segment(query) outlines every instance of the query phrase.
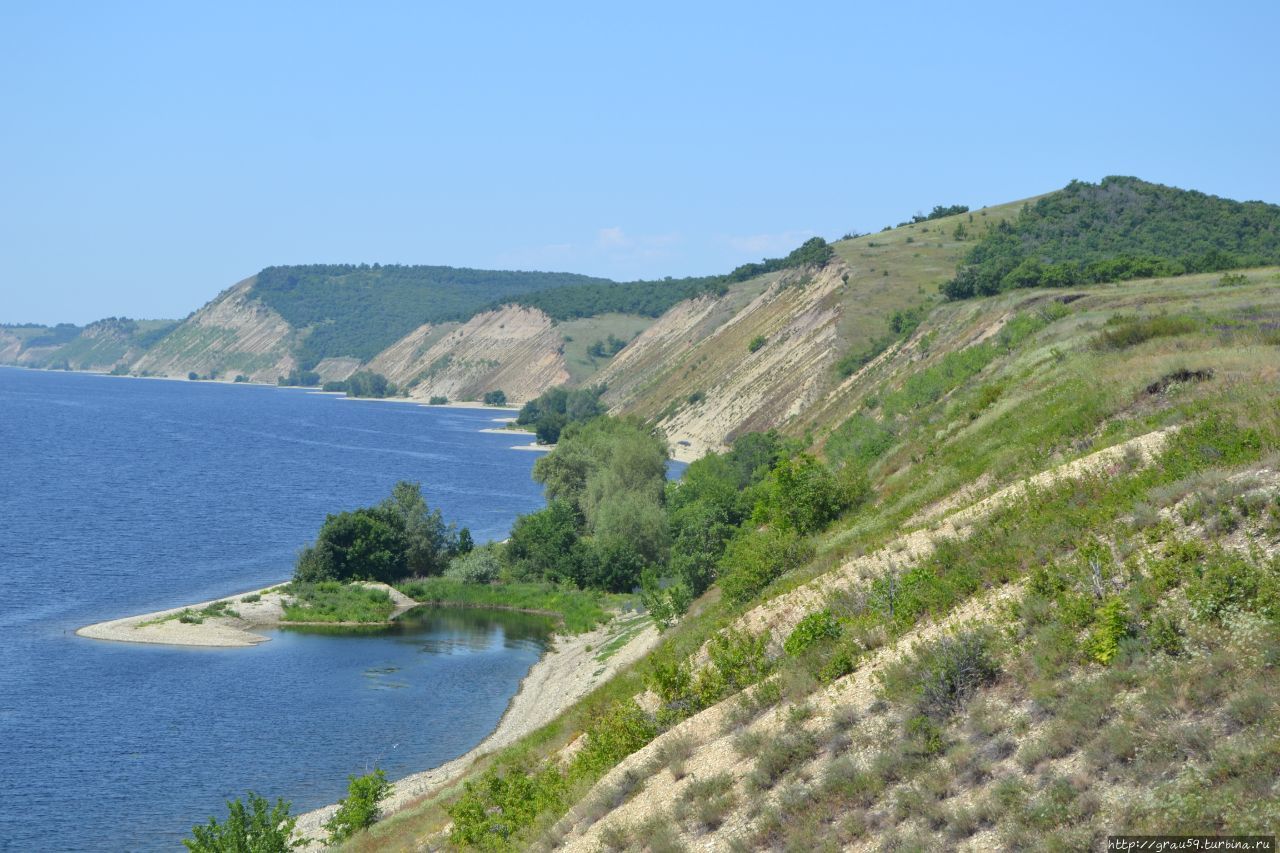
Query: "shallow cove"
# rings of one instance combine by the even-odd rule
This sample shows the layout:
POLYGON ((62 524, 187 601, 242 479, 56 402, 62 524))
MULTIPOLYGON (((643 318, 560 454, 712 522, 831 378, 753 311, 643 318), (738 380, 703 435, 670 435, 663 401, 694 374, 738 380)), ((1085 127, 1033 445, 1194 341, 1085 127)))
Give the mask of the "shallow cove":
POLYGON ((480 434, 494 412, 353 401, 288 389, 128 379, 0 368, 0 626, 0 803, 0 850, 174 850, 192 826, 250 789, 291 800, 295 813, 337 801, 345 792, 346 776, 378 763, 392 778, 431 767, 470 749, 493 729, 543 645, 526 613, 435 610, 426 621, 359 638, 272 631, 270 642, 243 649, 205 649, 99 642, 73 636, 76 627, 263 587, 288 578, 295 550, 313 536, 326 513, 379 501, 398 479, 420 480, 430 504, 473 530, 478 541, 504 537, 516 515, 542 506, 540 488, 528 476, 536 455, 511 451, 509 437, 480 434))

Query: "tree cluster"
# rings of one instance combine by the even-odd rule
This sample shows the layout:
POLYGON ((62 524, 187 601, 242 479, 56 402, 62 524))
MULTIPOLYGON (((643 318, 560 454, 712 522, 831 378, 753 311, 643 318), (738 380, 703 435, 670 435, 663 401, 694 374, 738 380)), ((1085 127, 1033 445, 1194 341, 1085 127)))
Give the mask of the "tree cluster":
POLYGON ((321 378, 319 373, 309 370, 299 370, 295 368, 286 376, 277 377, 277 385, 283 387, 289 386, 310 387, 320 386, 321 382, 321 378))
POLYGON ((390 496, 375 506, 328 515, 314 543, 303 549, 297 560, 294 579, 302 583, 365 580, 393 583, 409 576, 430 576, 442 573, 452 558, 470 551, 472 547, 470 531, 445 523, 439 510, 431 510, 423 497, 420 484, 401 481, 395 485, 390 496))
POLYGON ((599 400, 606 389, 604 384, 585 388, 571 390, 561 387, 552 388, 523 405, 516 420, 516 424, 534 427, 538 442, 545 444, 555 444, 564 428, 571 423, 585 422, 605 413, 607 407, 599 400))
POLYGON ((1013 219, 991 227, 963 259, 954 278, 943 285, 943 293, 952 300, 991 295, 1016 288, 1068 286, 1215 271, 1280 262, 1280 206, 1254 202, 1238 202, 1125 177, 1109 177, 1096 185, 1077 181, 1025 208, 1013 219))
POLYGON ((666 563, 669 541, 664 503, 667 445, 638 419, 601 417, 584 423, 572 423, 562 432, 556 449, 535 464, 533 475, 544 487, 549 505, 541 511, 518 518, 503 556, 512 579, 568 581, 582 587, 624 592, 633 588, 646 568, 666 563))
POLYGON ((589 355, 595 358, 611 358, 619 352, 625 347, 627 342, 610 333, 605 341, 597 340, 590 345, 587 351, 589 355))
POLYGON ((909 222, 901 223, 899 227, 909 224, 916 224, 941 218, 962 214, 968 212, 970 208, 967 205, 958 204, 949 206, 936 205, 928 214, 918 213, 913 215, 909 222))
MULTIPOLYGON (((598 281, 590 283, 565 286, 524 294, 504 301, 539 309, 555 320, 566 320, 609 313, 619 313, 653 317, 658 317, 676 303, 706 294, 721 295, 726 290, 721 276, 710 276, 626 282, 598 281)), ((502 301, 493 302, 490 307, 498 307, 502 301)))
POLYGON ((764 259, 760 262, 740 265, 724 278, 730 282, 741 282, 767 273, 802 267, 823 267, 830 261, 834 253, 832 248, 822 237, 814 237, 807 240, 799 247, 783 258, 764 259))
POLYGON ((383 398, 394 396, 398 393, 398 388, 383 375, 369 371, 358 371, 344 380, 325 382, 322 390, 330 392, 345 392, 349 397, 383 398))

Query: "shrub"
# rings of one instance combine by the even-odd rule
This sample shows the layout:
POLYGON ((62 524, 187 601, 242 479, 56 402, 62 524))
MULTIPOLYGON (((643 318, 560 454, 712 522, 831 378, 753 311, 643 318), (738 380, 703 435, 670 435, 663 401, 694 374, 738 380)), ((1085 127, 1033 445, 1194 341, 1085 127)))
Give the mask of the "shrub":
POLYGON ((474 549, 466 554, 454 557, 444 573, 444 577, 466 583, 479 584, 490 583, 497 580, 501 573, 502 566, 495 546, 487 545, 474 549))
POLYGON ((1124 600, 1116 596, 1111 596, 1098 609, 1094 626, 1087 641, 1087 652, 1092 659, 1101 664, 1109 664, 1115 657, 1119 650, 1121 640, 1133 634, 1124 600))
POLYGON ((812 547, 793 532, 771 529, 761 531, 750 529, 741 532, 730 541, 719 563, 719 583, 726 599, 732 603, 746 603, 775 579, 807 562, 813 554, 812 547))
POLYGON ((261 595, 257 593, 252 593, 244 596, 240 599, 242 603, 255 603, 261 600, 261 595))
POLYGON ((344 585, 334 581, 326 581, 315 584, 291 583, 287 588, 289 599, 284 602, 283 617, 285 621, 294 622, 328 623, 345 622, 366 622, 373 623, 386 621, 396 607, 385 589, 374 589, 355 584, 344 585))
POLYGON ((668 578, 665 586, 652 569, 641 573, 641 600, 649 615, 660 630, 667 628, 686 612, 693 598, 688 586, 682 581, 672 581, 668 578))
POLYGON ((304 842, 290 840, 297 820, 289 814, 290 804, 279 798, 273 808, 267 800, 251 791, 248 795, 250 807, 248 811, 240 800, 228 801, 228 817, 224 824, 210 816, 208 824, 193 826, 192 838, 183 840, 184 847, 195 853, 282 853, 304 846, 304 842))
POLYGON ((685 775, 685 763, 695 752, 697 745, 696 741, 690 736, 686 734, 672 735, 667 736, 656 751, 656 758, 661 765, 666 766, 676 780, 682 779, 685 775))
POLYGON ((448 396, 434 395, 429 398, 429 405, 447 405, 449 401, 448 396))
MULTIPOLYGON (((834 474, 826 465, 808 454, 799 454, 777 464, 768 478, 764 496, 756 507, 755 520, 805 534, 821 529, 850 504, 849 497, 834 474)), ((855 494, 862 490, 854 488, 855 494)))
POLYGON ((769 632, 755 635, 732 629, 727 629, 712 636, 707 645, 707 651, 712 665, 700 674, 698 689, 706 705, 720 697, 743 689, 761 680, 770 671, 767 656, 769 632))
POLYGON ((682 821, 692 820, 704 831, 713 831, 719 827, 736 803, 733 777, 725 772, 689 782, 675 809, 675 816, 682 821))
POLYGON ((349 775, 348 795, 340 801, 337 811, 323 826, 329 833, 328 844, 333 845, 351 838, 355 833, 372 825, 377 816, 379 802, 391 793, 393 786, 386 779, 384 771, 376 769, 372 772, 361 776, 349 775))
POLYGON ((507 399, 505 393, 501 390, 492 390, 484 394, 483 401, 484 405, 501 407, 507 405, 507 399))
POLYGON ((1148 318, 1114 318, 1107 323, 1107 327, 1090 343, 1095 350, 1117 350, 1135 346, 1153 338, 1177 336, 1195 331, 1200 326, 1193 318, 1182 315, 1162 315, 1148 318))
POLYGON ((566 779, 556 767, 545 766, 535 772, 520 765, 501 771, 491 768, 479 779, 465 784, 463 794, 447 809, 453 825, 449 838, 453 844, 466 847, 502 847, 517 832, 533 823, 539 814, 560 807, 565 797, 566 779))
POLYGON ((1231 608, 1262 613, 1270 618, 1280 617, 1280 559, 1273 559, 1270 564, 1258 565, 1237 554, 1219 549, 1207 555, 1196 576, 1187 586, 1187 597, 1194 615, 1199 619, 1217 621, 1231 608))
POLYGON ((748 350, 750 353, 754 353, 761 349, 767 342, 767 338, 763 335, 756 335, 748 344, 748 350))
POLYGON ((946 718, 980 687, 992 683, 1001 671, 993 655, 991 637, 983 631, 967 631, 917 648, 907 660, 885 671, 882 677, 882 686, 891 698, 912 699, 919 714, 935 719, 946 718))
POLYGON ((592 722, 587 731, 586 745, 574 757, 570 766, 569 775, 575 777, 597 774, 615 765, 620 760, 648 743, 657 735, 656 722, 632 700, 614 702, 592 722))
POLYGON ((806 730, 800 728, 784 732, 764 743, 758 753, 755 765, 749 777, 750 784, 757 789, 771 789, 786 773, 800 764, 808 761, 816 755, 817 745, 815 736, 806 730))
POLYGON ((784 643, 784 649, 788 655, 798 656, 823 640, 837 639, 843 634, 843 628, 838 619, 827 610, 822 610, 807 615, 800 621, 784 643))

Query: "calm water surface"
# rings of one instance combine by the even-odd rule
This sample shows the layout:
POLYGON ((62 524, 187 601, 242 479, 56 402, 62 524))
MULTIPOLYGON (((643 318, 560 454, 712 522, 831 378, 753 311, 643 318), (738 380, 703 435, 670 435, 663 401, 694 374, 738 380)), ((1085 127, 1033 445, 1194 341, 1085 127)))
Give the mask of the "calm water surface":
POLYGON ((511 437, 478 433, 503 413, 352 401, 290 389, 125 379, 0 368, 0 742, 0 850, 143 850, 176 849, 192 823, 224 811, 223 800, 251 790, 292 800, 295 813, 332 802, 345 793, 345 776, 378 764, 393 778, 441 763, 470 749, 493 729, 522 678, 541 653, 549 626, 539 619, 487 611, 429 611, 392 631, 355 638, 273 631, 271 641, 249 649, 190 649, 89 641, 72 635, 83 624, 253 589, 287 578, 295 551, 313 536, 326 513, 379 501, 398 479, 420 480, 429 503, 474 532, 477 541, 504 537, 516 515, 542 506, 539 487, 528 476, 538 454, 510 450, 511 437))

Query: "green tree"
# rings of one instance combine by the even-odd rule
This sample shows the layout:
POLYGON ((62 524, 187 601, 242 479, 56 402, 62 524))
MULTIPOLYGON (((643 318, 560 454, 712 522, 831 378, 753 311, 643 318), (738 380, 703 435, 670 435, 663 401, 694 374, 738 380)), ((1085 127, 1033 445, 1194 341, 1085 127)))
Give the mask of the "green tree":
POLYGON ((745 603, 781 575, 802 565, 812 557, 813 548, 790 530, 767 529, 763 530, 748 529, 740 532, 727 546, 719 565, 720 586, 726 599, 733 603, 745 603))
MULTIPOLYGON (((461 535, 454 526, 445 524, 440 510, 431 510, 422 494, 421 483, 402 481, 395 484, 389 497, 380 503, 377 508, 382 515, 403 531, 406 540, 405 563, 408 574, 426 576, 440 574, 448 564, 450 558, 460 550, 461 535)), ((467 541, 470 542, 470 533, 466 532, 467 541)))
POLYGON ((291 840, 297 819, 289 815, 290 804, 279 798, 273 807, 266 799, 251 791, 248 795, 249 809, 238 799, 228 802, 228 817, 224 824, 210 816, 208 824, 192 826, 192 839, 183 839, 184 846, 194 853, 282 853, 304 846, 304 842, 291 840))
POLYGON ((581 522, 574 505, 564 500, 552 500, 544 510, 520 516, 514 524, 503 556, 511 576, 516 579, 576 580, 582 573, 581 568, 582 551, 579 545, 578 529, 581 522))
POLYGON ((295 570, 295 579, 300 582, 370 580, 392 583, 408 575, 407 551, 409 543, 404 531, 388 519, 387 513, 374 509, 359 509, 328 516, 321 528, 316 543, 302 551, 295 570))
POLYGON ((757 520, 804 534, 814 532, 836 517, 847 503, 835 476, 827 466, 807 453, 778 462, 771 474, 765 496, 757 507, 757 520))
POLYGON ((491 406, 504 406, 508 403, 505 393, 501 390, 492 390, 484 394, 483 399, 483 404, 491 406))
POLYGON ((340 801, 337 811, 324 825, 329 834, 327 844, 336 845, 351 838, 355 833, 372 825, 378 815, 378 805, 394 788, 387 780, 383 770, 376 769, 371 773, 360 776, 349 776, 348 795, 340 801))

